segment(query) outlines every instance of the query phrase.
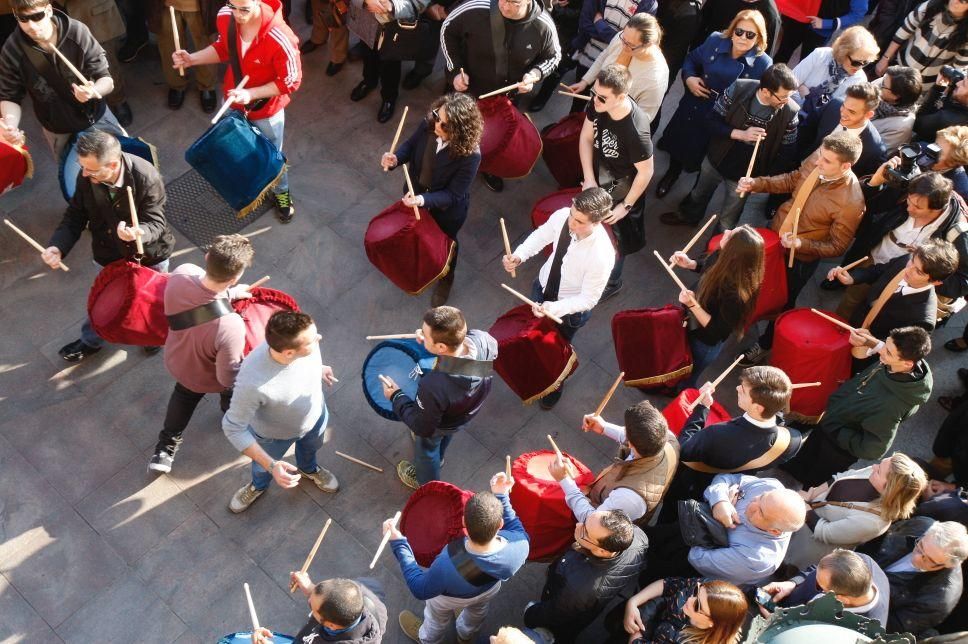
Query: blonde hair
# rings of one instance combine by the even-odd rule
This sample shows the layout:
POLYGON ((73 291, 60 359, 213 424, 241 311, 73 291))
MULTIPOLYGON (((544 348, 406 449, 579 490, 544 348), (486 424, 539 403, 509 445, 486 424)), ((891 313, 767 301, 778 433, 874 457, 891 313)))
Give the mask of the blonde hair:
POLYGON ((926 475, 921 467, 905 454, 897 452, 891 456, 891 466, 886 478, 885 488, 881 494, 879 502, 881 518, 886 521, 893 521, 910 517, 921 494, 928 484, 926 475))
POLYGON ((495 644, 534 644, 533 640, 516 628, 511 626, 505 626, 500 628, 495 637, 495 644))
POLYGON ((731 38, 733 31, 739 22, 745 20, 753 23, 756 27, 758 34, 755 46, 758 48, 757 56, 764 54, 768 46, 767 30, 765 20, 761 12, 757 10, 741 10, 734 18, 726 29, 722 33, 721 37, 725 39, 731 38))
POLYGON ((831 46, 833 59, 841 65, 844 58, 852 54, 855 55, 864 54, 863 58, 875 58, 880 50, 875 38, 865 27, 857 25, 844 30, 834 41, 831 46))
POLYGON ((954 125, 942 129, 937 132, 936 137, 941 139, 952 145, 951 157, 951 161, 959 165, 968 165, 968 126, 960 125, 954 125))

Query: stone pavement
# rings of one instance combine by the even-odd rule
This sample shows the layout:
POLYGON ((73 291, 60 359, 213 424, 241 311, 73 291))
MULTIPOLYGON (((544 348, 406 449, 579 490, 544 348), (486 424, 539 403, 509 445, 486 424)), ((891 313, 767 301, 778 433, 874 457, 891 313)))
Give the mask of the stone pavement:
MULTIPOLYGON (((363 401, 359 371, 370 346, 363 335, 414 329, 430 299, 402 294, 368 263, 361 243, 368 220, 402 193, 402 176, 382 174, 377 163, 397 123, 377 124, 378 92, 355 104, 347 96, 362 74, 359 62, 350 64, 334 79, 324 76, 325 52, 306 56, 304 84, 287 113, 286 146, 297 213, 292 225, 280 226, 270 214, 249 226, 257 252, 249 277, 272 275, 271 286, 290 292, 319 323, 324 361, 333 366, 341 382, 327 395, 332 420, 320 462, 337 474, 343 489, 331 496, 305 485, 289 492, 274 487, 246 513, 236 516, 227 511, 228 498, 248 477, 247 460, 234 451, 220 431, 218 403, 211 396, 199 406, 171 476, 148 476, 145 470, 173 383, 159 356, 146 357, 135 347, 110 346, 81 365, 66 367, 56 349, 77 337, 94 271, 86 236, 69 256, 70 274, 45 269, 34 252, 4 227, 0 232, 0 286, 4 295, 0 328, 0 642, 210 642, 249 623, 240 585, 250 583, 262 623, 279 632, 296 632, 309 612, 303 599, 287 593, 288 571, 300 565, 325 519, 334 523, 310 570, 312 578, 374 576, 386 587, 391 618, 387 643, 407 641, 395 623, 398 611, 422 605, 409 596, 393 556, 387 551, 372 574, 366 567, 380 539, 380 522, 404 505, 408 491, 395 479, 395 462, 411 454, 409 434, 402 425, 379 418, 363 401), (335 448, 384 467, 382 476, 334 456, 335 448)), ((657 224, 664 206, 649 196, 649 247, 627 261, 625 291, 596 308, 589 325, 575 337, 580 364, 560 404, 550 413, 524 404, 498 379, 481 416, 453 442, 443 475, 458 486, 478 490, 503 466, 504 457, 546 447, 545 433, 596 471, 613 455, 609 441, 577 431, 581 414, 592 410, 618 371, 608 322, 617 311, 674 302, 675 288, 654 264, 653 247, 665 254, 681 246, 693 231, 657 224)), ((501 268, 498 217, 506 218, 512 239, 528 233, 530 204, 556 188, 540 160, 531 177, 511 182, 500 196, 475 183, 470 217, 461 234, 461 257, 451 303, 463 309, 471 325, 484 328, 516 302, 498 287, 510 279, 501 268)), ((188 170, 182 154, 208 125, 192 90, 180 112, 169 112, 155 50, 147 47, 134 64, 125 66, 136 121, 130 132, 158 145, 163 174, 169 180, 188 170)), ((53 165, 32 116, 24 119, 37 167, 36 178, 0 199, 0 211, 44 243, 64 211, 53 165)), ((494 603, 484 632, 520 622, 523 604, 539 595, 546 566, 530 563, 504 588, 494 603)), ((934 400, 900 431, 895 447, 925 457, 943 413, 934 400)), ((932 356, 937 396, 957 389, 953 370, 965 362, 940 349, 932 356)), ((439 86, 439 74, 415 92, 402 92, 398 112, 410 104, 409 132, 439 86)), ((623 386, 605 413, 612 420, 643 395, 623 386)), ((202 263, 202 253, 179 235, 176 262, 202 263)), ((535 119, 540 127, 564 114, 568 101, 557 99, 535 119)), ((515 284, 525 291, 541 263, 536 259, 519 270, 515 284)), ((938 344, 961 332, 963 317, 935 335, 938 344)), ((665 201, 673 206, 690 188, 685 176, 665 201)), ((810 289, 803 301, 835 305, 829 295, 810 289)), ((299 2, 293 16, 301 36, 308 36, 299 2)), ((724 387, 723 402, 736 409, 730 387, 724 387)), ((657 155, 656 178, 665 170, 665 154, 657 155)), ((668 118, 681 89, 666 101, 668 118)), ((601 641, 600 632, 592 629, 584 640, 601 641)), ((720 363, 727 364, 735 352, 728 348, 720 363)), ((649 396, 660 407, 668 399, 649 396)))

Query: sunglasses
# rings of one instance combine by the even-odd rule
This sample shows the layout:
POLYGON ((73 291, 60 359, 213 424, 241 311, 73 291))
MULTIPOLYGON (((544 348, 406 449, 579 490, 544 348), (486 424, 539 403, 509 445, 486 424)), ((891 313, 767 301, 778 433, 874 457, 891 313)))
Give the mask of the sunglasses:
POLYGON ((433 109, 431 112, 431 116, 435 123, 440 123, 442 128, 447 129, 449 126, 449 121, 446 122, 442 121, 439 113, 437 109, 433 109))
POLYGON ((230 2, 226 2, 226 6, 232 11, 238 12, 243 15, 247 15, 253 11, 253 7, 238 7, 234 5, 230 2))
POLYGON ((37 12, 29 14, 15 14, 16 18, 20 23, 35 22, 39 22, 44 19, 47 15, 46 9, 37 12))
POLYGON ((702 611, 702 609, 699 597, 699 591, 702 586, 701 582, 697 582, 691 597, 695 599, 695 611, 700 614, 708 617, 710 616, 702 611))
POLYGON ((753 40, 757 39, 759 35, 757 32, 745 30, 738 28, 734 28, 732 33, 736 36, 748 39, 753 40))
POLYGON ((603 104, 607 103, 608 97, 597 93, 593 90, 589 90, 593 98, 603 104))
POLYGON ((854 67, 858 67, 858 68, 867 66, 871 61, 863 60, 858 60, 848 57, 850 64, 854 67))

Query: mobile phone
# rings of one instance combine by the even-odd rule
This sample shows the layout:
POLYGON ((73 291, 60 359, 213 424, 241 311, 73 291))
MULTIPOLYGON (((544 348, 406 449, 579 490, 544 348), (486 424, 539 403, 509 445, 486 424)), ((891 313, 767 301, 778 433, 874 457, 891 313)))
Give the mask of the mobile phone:
POLYGON ((771 613, 777 608, 776 604, 773 600, 771 595, 761 588, 757 588, 755 592, 755 602, 771 613))

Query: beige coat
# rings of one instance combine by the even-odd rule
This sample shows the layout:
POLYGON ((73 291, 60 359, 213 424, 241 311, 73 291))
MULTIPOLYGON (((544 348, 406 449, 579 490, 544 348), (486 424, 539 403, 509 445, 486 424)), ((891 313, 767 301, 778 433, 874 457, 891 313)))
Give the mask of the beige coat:
POLYGON ((123 37, 127 31, 119 9, 115 0, 62 0, 62 4, 70 17, 83 23, 88 27, 96 40, 102 44, 113 39, 123 37))

